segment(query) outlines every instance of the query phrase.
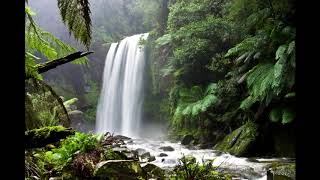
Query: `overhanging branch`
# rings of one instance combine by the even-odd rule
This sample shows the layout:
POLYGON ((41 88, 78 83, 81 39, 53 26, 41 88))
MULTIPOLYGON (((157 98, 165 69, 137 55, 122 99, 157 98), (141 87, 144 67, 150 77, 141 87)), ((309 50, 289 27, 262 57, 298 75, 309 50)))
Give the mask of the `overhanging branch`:
POLYGON ((37 72, 40 74, 49 70, 55 68, 60 65, 70 62, 93 53, 94 52, 83 52, 79 51, 79 52, 74 53, 62 58, 50 61, 45 63, 39 64, 37 66, 37 72))

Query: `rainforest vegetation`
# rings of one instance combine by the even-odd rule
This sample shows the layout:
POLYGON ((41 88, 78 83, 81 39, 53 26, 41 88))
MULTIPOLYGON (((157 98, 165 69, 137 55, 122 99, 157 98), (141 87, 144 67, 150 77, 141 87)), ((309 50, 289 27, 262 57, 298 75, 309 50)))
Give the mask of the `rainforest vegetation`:
POLYGON ((161 168, 151 163, 142 166, 140 162, 146 159, 150 163, 155 154, 126 149, 132 138, 109 132, 102 134, 94 132, 96 121, 97 109, 103 86, 103 76, 106 57, 111 44, 136 34, 149 33, 148 40, 138 42, 146 48, 146 62, 143 79, 142 123, 155 123, 157 128, 165 129, 163 139, 180 144, 190 150, 209 149, 243 158, 289 158, 288 162, 279 161, 272 162, 265 171, 265 175, 274 179, 281 178, 295 179, 295 142, 297 121, 296 112, 295 72, 296 66, 296 9, 294 0, 99 0, 92 1, 86 0, 28 0, 25 4, 25 152, 25 179, 34 179, 121 179, 230 179, 234 177, 244 177, 245 172, 222 170, 213 165, 215 159, 200 164, 193 156, 183 156, 173 169, 161 168))

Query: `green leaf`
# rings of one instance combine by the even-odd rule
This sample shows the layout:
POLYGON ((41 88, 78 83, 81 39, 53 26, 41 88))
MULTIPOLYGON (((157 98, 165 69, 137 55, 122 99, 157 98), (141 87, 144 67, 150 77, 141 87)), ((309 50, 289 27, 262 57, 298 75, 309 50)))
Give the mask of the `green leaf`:
POLYGON ((33 12, 29 6, 26 6, 25 9, 26 13, 30 15, 31 16, 35 16, 36 14, 34 11, 33 12))
POLYGON ((257 100, 251 96, 248 96, 247 98, 242 101, 240 105, 240 109, 246 110, 250 108, 257 100))
POLYGON ((282 124, 286 124, 291 123, 294 119, 296 115, 294 111, 290 108, 285 108, 283 109, 282 120, 282 124))
POLYGON ((156 41, 156 46, 159 47, 160 47, 167 44, 171 42, 172 38, 171 34, 166 34, 156 40, 155 43, 156 41))

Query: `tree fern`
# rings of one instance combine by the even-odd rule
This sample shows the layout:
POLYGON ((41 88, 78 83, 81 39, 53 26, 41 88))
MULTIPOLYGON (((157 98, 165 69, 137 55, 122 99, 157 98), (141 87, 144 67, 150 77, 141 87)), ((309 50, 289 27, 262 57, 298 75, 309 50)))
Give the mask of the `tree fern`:
POLYGON ((58 7, 59 7, 62 20, 67 26, 71 34, 71 32, 72 32, 75 38, 79 40, 80 40, 88 49, 91 41, 91 21, 90 14, 89 1, 87 0, 58 0, 58 7))
POLYGON ((173 117, 173 124, 175 124, 182 123, 184 118, 187 118, 194 119, 201 113, 205 112, 213 105, 217 102, 218 98, 214 95, 217 89, 217 85, 214 83, 208 85, 206 89, 204 89, 199 86, 194 86, 190 89, 184 88, 179 89, 179 101, 173 117))
MULTIPOLYGON (((38 74, 35 67, 36 61, 41 60, 33 54, 39 53, 43 56, 49 60, 57 59, 59 57, 68 55, 78 50, 65 43, 60 40, 50 33, 40 28, 32 18, 36 14, 28 7, 25 8, 26 17, 25 40, 26 46, 25 63, 26 61, 25 68, 25 72, 27 76, 35 77, 36 78, 41 79, 41 75, 38 74)), ((71 63, 78 64, 87 64, 87 57, 83 57, 71 63)))
POLYGON ((281 93, 286 92, 291 89, 295 81, 294 77, 295 77, 294 71, 295 69, 295 50, 294 48, 295 44, 293 40, 288 46, 288 44, 280 45, 277 50, 275 56, 276 64, 270 63, 259 64, 253 68, 248 72, 247 81, 247 85, 249 90, 250 96, 242 102, 240 108, 245 109, 249 108, 253 104, 252 102, 258 101, 265 104, 266 106, 270 103, 273 98, 278 97, 281 93))
MULTIPOLYGON (((42 29, 35 23, 31 17, 29 17, 27 22, 26 23, 26 30, 25 34, 26 46, 27 51, 32 52, 30 53, 36 52, 40 53, 50 60, 56 59, 63 56, 73 53, 78 50, 73 47, 67 44, 60 40, 50 33, 42 29)), ((81 64, 85 64, 87 63, 87 59, 88 58, 84 57, 77 60, 72 63, 81 64)))

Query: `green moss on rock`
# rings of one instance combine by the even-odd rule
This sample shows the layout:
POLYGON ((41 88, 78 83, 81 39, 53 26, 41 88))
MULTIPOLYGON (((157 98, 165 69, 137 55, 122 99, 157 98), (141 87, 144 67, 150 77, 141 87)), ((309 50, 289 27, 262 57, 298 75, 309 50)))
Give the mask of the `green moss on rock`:
POLYGON ((108 160, 126 160, 127 158, 127 157, 123 152, 115 151, 114 151, 110 148, 111 149, 107 149, 104 153, 105 159, 108 160))
POLYGON ((270 171, 271 169, 271 173, 274 179, 285 180, 294 180, 296 176, 296 168, 295 163, 273 163, 271 166, 270 171))
POLYGON ((233 131, 232 133, 228 135, 220 142, 213 148, 220 151, 228 152, 231 154, 238 156, 243 156, 248 155, 249 151, 253 144, 255 142, 258 135, 257 126, 256 124, 250 121, 249 120, 246 124, 233 131))
POLYGON ((94 175, 96 177, 100 179, 136 179, 142 175, 142 169, 138 161, 128 160, 107 160, 109 161, 104 161, 97 164, 95 168, 94 175))
POLYGON ((153 164, 148 164, 143 167, 142 168, 143 172, 143 176, 147 179, 151 179, 150 178, 154 179, 158 179, 160 180, 165 179, 165 171, 159 167, 153 164))

